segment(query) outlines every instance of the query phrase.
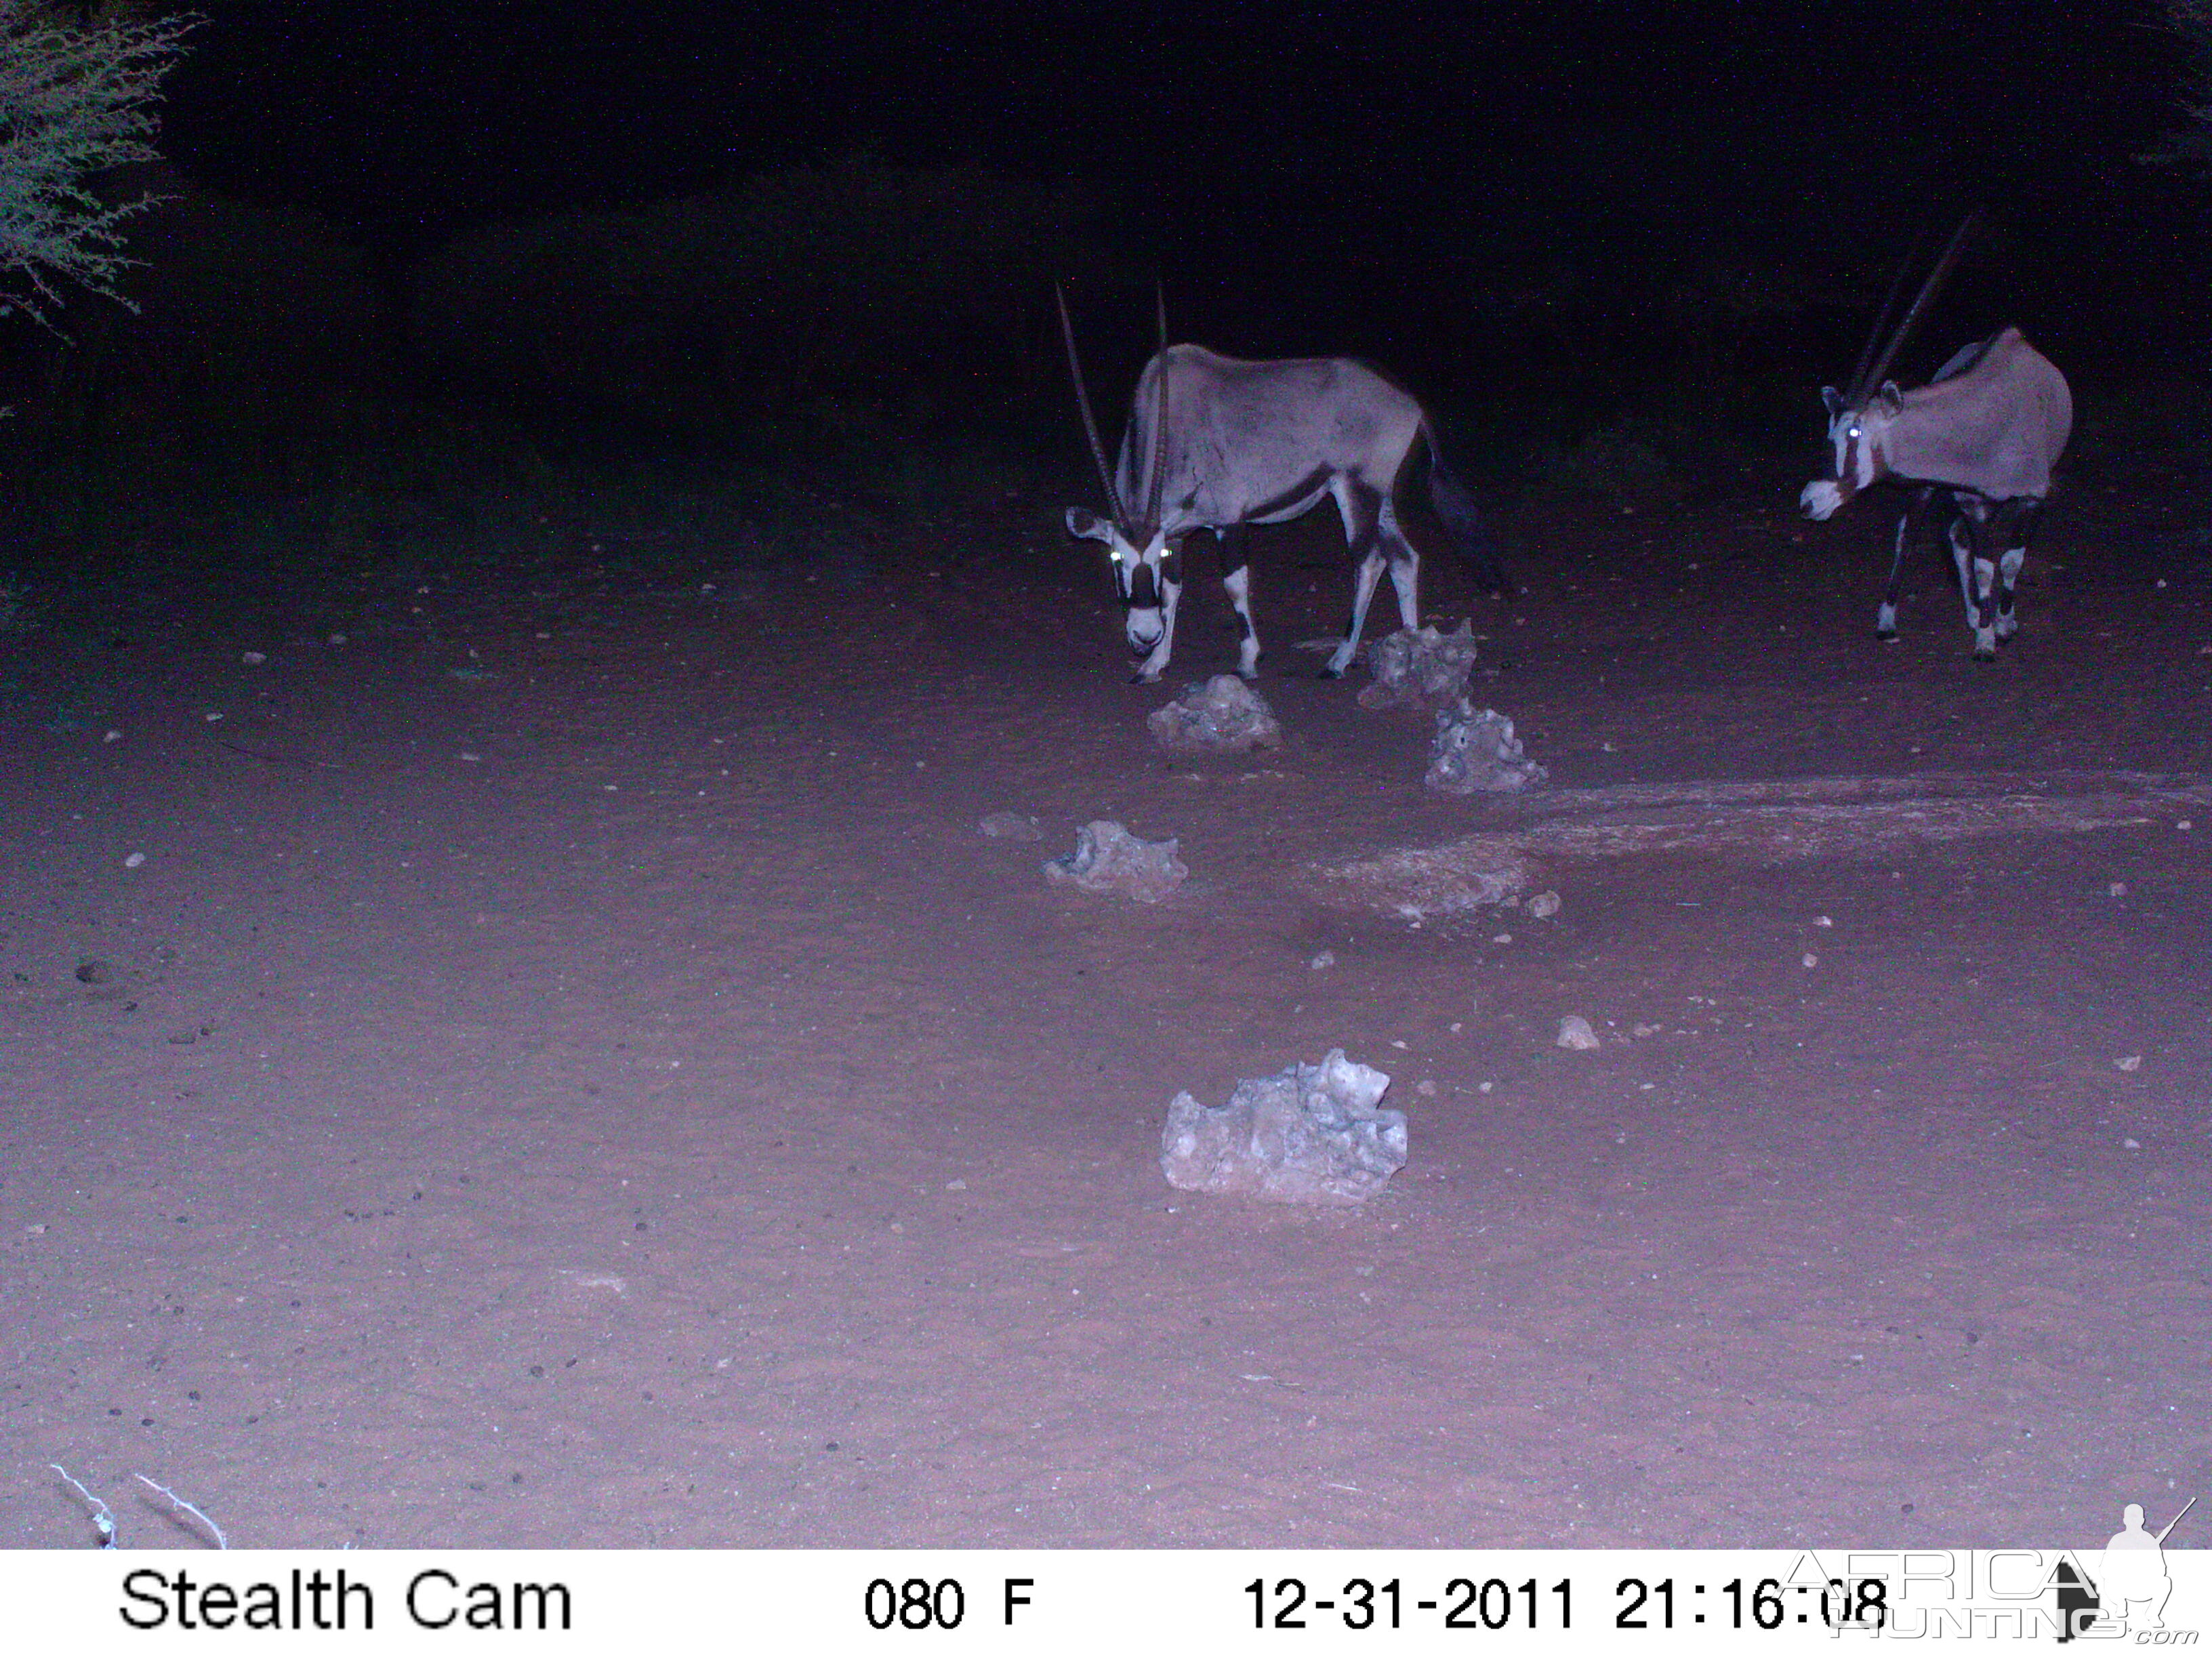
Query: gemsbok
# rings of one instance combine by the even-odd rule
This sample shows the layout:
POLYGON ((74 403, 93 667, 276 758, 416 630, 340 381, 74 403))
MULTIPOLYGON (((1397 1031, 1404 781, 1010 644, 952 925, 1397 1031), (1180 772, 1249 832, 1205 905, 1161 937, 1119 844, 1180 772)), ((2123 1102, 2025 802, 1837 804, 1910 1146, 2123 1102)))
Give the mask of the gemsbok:
POLYGON ((1139 682, 1157 681, 1170 658, 1182 579, 1183 540, 1195 531, 1212 531, 1220 548, 1224 589, 1242 625, 1238 673, 1255 678, 1261 652, 1251 607, 1245 527, 1287 522, 1332 499, 1356 566, 1352 604, 1345 638, 1327 660, 1323 678, 1340 676, 1356 656, 1368 608, 1387 562, 1404 626, 1417 628, 1419 555, 1405 534, 1399 511, 1418 444, 1427 447, 1430 502, 1455 544, 1491 592, 1507 586, 1471 495, 1443 464, 1431 419, 1417 401, 1371 368, 1348 358, 1242 361, 1190 344, 1162 345, 1140 374, 1115 470, 1107 466, 1063 294, 1060 314, 1080 414, 1109 511, 1105 519, 1075 507, 1066 513, 1068 532, 1107 546, 1139 682))
POLYGON ((1893 477, 1911 487, 1898 523, 1888 583, 1875 620, 1878 636, 1894 641, 1901 571, 1905 549, 1939 501, 1946 510, 1947 532, 1978 659, 1989 660, 2017 630, 2015 589, 2029 542, 2071 431, 2072 400, 2064 376, 2013 326, 1956 353, 1929 384, 1905 392, 1882 377, 1952 267, 1973 219, 1963 222, 1880 357, 1868 367, 1887 314, 1878 320, 1847 393, 1824 386, 1836 476, 1805 485, 1800 504, 1809 517, 1824 520, 1869 485, 1893 477))

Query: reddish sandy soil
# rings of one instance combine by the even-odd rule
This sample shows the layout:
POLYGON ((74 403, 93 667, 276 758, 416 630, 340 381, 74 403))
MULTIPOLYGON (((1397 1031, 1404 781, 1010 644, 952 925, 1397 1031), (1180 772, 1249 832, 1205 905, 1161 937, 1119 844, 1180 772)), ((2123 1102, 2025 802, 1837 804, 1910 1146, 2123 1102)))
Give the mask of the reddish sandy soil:
MULTIPOLYGON (((85 1546, 93 1535, 56 1462, 117 1505, 127 1547, 189 1541, 131 1474, 163 1480, 256 1546, 2096 1545, 2131 1499, 2162 1516, 2212 1482, 2207 927, 2212 814, 2155 801, 2118 828, 1844 843, 1790 862, 1698 848, 1546 862, 1564 909, 1425 924, 1324 908, 1305 867, 1541 815, 1424 791, 1425 722, 1362 709, 1291 646, 1338 624, 1346 582, 1319 527, 1262 546, 1255 592, 1286 748, 1261 760, 1164 757, 1142 716, 1233 656, 1217 591, 1200 591, 1166 688, 1133 688, 1102 573, 1035 501, 994 526, 878 550, 899 577, 872 586, 782 567, 644 575, 575 559, 506 574, 460 545, 419 585, 374 577, 308 610, 157 592, 118 623, 121 647, 36 631, 6 641, 0 1004, 0 1545, 85 1546), (1340 1047, 1393 1074, 1412 1160, 1364 1210, 1320 1212, 1176 1194, 1157 1167, 1164 1106, 1340 1047), (1181 839, 1192 880, 1158 908, 1048 889, 1037 866, 1096 817, 1181 839), (1000 809, 1037 816, 1041 843, 986 840, 977 821, 1000 809), (1609 1037, 1594 1054, 1554 1046, 1568 1012, 1609 1037)), ((1529 506, 1511 522, 1524 597, 1475 602, 1444 572, 1429 597, 1490 636, 1479 681, 1561 786, 2136 769, 2199 780, 2212 765, 2212 586, 2157 510, 2086 490, 2046 520, 2016 645, 1984 668, 1929 557, 1895 647, 1871 637, 1881 529, 1872 515, 1804 528, 1760 505, 1639 514, 1529 506)))

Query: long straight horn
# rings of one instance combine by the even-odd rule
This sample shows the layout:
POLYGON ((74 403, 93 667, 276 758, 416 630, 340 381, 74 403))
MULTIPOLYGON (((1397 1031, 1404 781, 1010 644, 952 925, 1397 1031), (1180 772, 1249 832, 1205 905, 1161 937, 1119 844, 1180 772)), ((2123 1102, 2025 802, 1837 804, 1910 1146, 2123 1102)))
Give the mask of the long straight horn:
POLYGON ((1877 319, 1869 334, 1846 385, 1853 404, 1864 394, 1867 372, 1887 331, 1927 234, 1924 228, 1915 233, 1894 274, 1877 319))
POLYGON ((1968 212, 1953 235, 1932 271, 1886 347, 1861 384, 1855 386, 1850 402, 1856 407, 1882 381, 1893 362, 1954 267, 1965 242, 1978 218, 1978 208, 1968 212))
POLYGON ((1104 453, 1082 372, 1070 317, 1061 284, 1054 284, 1062 333, 1085 431, 1105 494, 1108 507, 1117 526, 1127 532, 1130 527, 1125 507, 1121 500, 1104 453))
POLYGON ((1152 441, 1146 490, 1146 510, 1145 528, 1147 538, 1162 526, 1162 494, 1164 475, 1164 459, 1170 436, 1169 408, 1169 378, 1170 362, 1164 345, 1156 361, 1158 367, 1156 385, 1156 409, 1152 441))

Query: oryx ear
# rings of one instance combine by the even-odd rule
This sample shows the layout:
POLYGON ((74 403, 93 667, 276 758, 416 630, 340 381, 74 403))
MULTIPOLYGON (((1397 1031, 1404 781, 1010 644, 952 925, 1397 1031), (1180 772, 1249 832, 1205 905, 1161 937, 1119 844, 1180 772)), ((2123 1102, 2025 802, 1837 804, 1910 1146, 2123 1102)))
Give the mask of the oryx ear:
POLYGON ((1901 392, 1893 380, 1883 382, 1877 396, 1883 413, 1893 417, 1901 411, 1901 392))
POLYGON ((1832 419, 1842 413, 1844 407, 1844 401, 1837 388, 1832 386, 1824 386, 1821 389, 1821 397, 1827 412, 1832 419))
POLYGON ((1072 507, 1066 511, 1065 522, 1068 533, 1073 537, 1111 544, 1111 527, 1107 521, 1080 507, 1072 507))

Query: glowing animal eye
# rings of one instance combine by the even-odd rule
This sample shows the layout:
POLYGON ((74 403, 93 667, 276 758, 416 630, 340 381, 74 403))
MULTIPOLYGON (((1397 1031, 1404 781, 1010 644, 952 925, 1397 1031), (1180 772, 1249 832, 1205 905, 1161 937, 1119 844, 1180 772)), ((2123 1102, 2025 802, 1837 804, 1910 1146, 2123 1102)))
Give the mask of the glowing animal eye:
POLYGON ((1856 440, 1861 434, 1861 428, 1855 423, 1847 429, 1847 437, 1856 440))

